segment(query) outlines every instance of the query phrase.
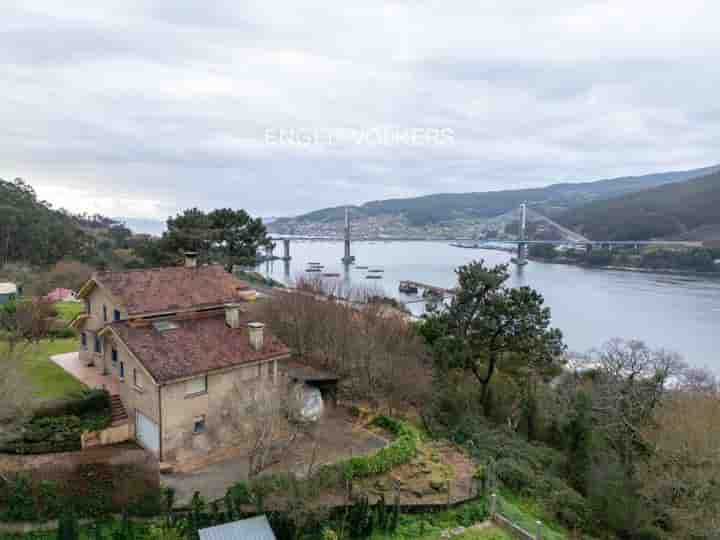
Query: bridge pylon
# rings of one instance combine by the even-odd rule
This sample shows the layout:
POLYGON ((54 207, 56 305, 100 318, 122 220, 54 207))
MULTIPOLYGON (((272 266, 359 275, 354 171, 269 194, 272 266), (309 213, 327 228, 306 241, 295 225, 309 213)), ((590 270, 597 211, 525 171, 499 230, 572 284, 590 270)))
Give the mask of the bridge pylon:
POLYGON ((517 256, 511 261, 520 266, 527 265, 527 246, 526 242, 527 238, 527 206, 525 202, 520 205, 519 237, 517 256))
POLYGON ((344 255, 342 259, 341 259, 344 264, 350 264, 355 261, 355 257, 351 255, 351 232, 349 216, 348 208, 345 208, 345 216, 344 239, 344 255))

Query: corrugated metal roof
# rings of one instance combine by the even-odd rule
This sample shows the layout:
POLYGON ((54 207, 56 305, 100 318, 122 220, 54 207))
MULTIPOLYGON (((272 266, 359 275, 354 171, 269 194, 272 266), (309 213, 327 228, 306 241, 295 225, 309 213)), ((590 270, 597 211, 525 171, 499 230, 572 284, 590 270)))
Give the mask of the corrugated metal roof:
POLYGON ((199 530, 199 536, 200 540, 277 540, 265 515, 263 515, 226 524, 203 529, 199 530))
POLYGON ((13 283, 7 282, 3 282, 1 283, 0 284, 0 294, 16 294, 17 292, 17 288, 15 284, 13 283))

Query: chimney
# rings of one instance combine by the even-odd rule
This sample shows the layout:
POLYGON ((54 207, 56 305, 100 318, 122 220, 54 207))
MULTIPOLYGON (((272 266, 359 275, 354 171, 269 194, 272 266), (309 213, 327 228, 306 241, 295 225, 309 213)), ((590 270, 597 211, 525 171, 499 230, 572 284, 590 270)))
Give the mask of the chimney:
POLYGON ((189 251, 185 251, 184 254, 185 259, 184 262, 184 266, 187 268, 193 268, 197 266, 197 252, 189 251))
POLYGON ((227 326, 231 328, 236 329, 240 328, 240 318, 241 310, 239 304, 225 304, 225 318, 227 326))
POLYGON ((258 351, 262 350, 264 341, 264 330, 265 324, 258 322, 251 322, 247 324, 249 331, 249 338, 250 344, 253 350, 258 351))

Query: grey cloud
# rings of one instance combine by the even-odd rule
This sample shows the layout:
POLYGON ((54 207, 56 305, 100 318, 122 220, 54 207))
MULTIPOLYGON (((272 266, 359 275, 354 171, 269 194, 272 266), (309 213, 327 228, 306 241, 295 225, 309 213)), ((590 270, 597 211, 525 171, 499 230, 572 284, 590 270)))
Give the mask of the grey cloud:
POLYGON ((162 217, 188 206, 239 206, 258 214, 294 214, 324 206, 444 191, 483 191, 701 166, 718 161, 716 140, 720 139, 720 108, 715 97, 720 75, 710 60, 720 47, 711 19, 720 9, 708 4, 669 6, 648 2, 579 2, 514 3, 512 8, 459 1, 452 11, 439 2, 366 2, 341 6, 325 0, 304 3, 301 9, 290 3, 110 0, 106 2, 38 0, 29 8, 19 1, 9 6, 0 35, 0 82, 6 90, 0 104, 0 177, 22 176, 72 210, 101 208, 116 213, 126 210, 136 217, 162 217), (291 145, 265 144, 266 129, 405 129, 414 127, 450 128, 455 135, 452 144, 434 146, 335 144, 291 145))

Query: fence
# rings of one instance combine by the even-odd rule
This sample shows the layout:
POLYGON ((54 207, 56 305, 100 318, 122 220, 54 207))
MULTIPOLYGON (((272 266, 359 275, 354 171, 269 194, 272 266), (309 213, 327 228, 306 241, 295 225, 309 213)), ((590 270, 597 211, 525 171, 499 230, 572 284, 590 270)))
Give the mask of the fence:
POLYGON ((536 531, 535 535, 516 524, 510 519, 502 515, 498 509, 498 500, 496 494, 491 494, 491 501, 490 516, 492 521, 512 534, 516 538, 519 540, 542 540, 542 524, 540 521, 536 521, 536 531))

